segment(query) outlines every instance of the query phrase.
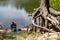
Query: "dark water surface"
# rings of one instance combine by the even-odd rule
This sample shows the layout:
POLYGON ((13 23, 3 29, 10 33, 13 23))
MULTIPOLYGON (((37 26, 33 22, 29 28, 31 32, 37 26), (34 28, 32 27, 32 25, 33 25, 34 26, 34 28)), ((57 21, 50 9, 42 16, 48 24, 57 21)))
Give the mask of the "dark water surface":
POLYGON ((0 0, 0 25, 3 25, 3 27, 10 27, 10 26, 13 20, 17 25, 19 27, 24 26, 28 26, 31 22, 31 17, 27 17, 29 16, 26 14, 32 13, 34 8, 37 8, 39 5, 40 1, 38 0, 0 0))

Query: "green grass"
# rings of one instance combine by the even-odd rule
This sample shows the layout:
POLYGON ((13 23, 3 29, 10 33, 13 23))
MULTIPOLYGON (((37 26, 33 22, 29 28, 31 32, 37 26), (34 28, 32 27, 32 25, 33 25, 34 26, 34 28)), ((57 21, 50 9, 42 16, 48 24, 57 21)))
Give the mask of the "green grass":
POLYGON ((29 35, 25 32, 21 32, 23 33, 17 33, 16 36, 18 38, 25 38, 29 35))
POLYGON ((57 40, 60 40, 60 35, 58 35, 57 40))
POLYGON ((14 40, 16 38, 26 38, 28 35, 28 33, 24 32, 20 32, 22 33, 18 33, 10 35, 5 35, 5 34, 0 36, 0 40, 14 40))
POLYGON ((1 35, 0 38, 0 40, 12 40, 16 38, 11 35, 10 36, 6 35, 1 35))

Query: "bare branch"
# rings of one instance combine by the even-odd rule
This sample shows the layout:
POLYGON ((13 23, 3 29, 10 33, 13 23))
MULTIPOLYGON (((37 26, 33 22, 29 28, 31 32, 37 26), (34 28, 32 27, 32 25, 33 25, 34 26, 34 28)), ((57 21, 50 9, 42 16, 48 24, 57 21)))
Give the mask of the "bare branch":
MULTIPOLYGON (((50 13, 57 15, 60 15, 60 12, 55 10, 56 9, 50 8, 49 9, 50 13)), ((40 7, 34 10, 36 11, 31 14, 28 14, 28 16, 32 16, 32 14, 36 15, 36 14, 40 7)))
POLYGON ((56 22, 52 19, 48 17, 47 16, 47 20, 51 21, 52 23, 56 24, 56 22))
POLYGON ((55 18, 57 17, 54 17, 50 15, 50 16, 56 23, 57 24, 59 25, 59 21, 55 18))
POLYGON ((50 13, 52 13, 56 15, 60 15, 60 12, 53 9, 54 8, 49 8, 50 13))
POLYGON ((32 13, 34 15, 32 15, 34 19, 36 17, 34 16, 38 16, 36 15, 40 13, 37 12, 40 12, 40 7, 36 8, 38 9, 34 9, 36 10, 32 13))
POLYGON ((43 27, 34 23, 34 20, 32 20, 32 24, 35 26, 39 27, 51 32, 55 32, 55 31, 47 29, 46 27, 43 27))

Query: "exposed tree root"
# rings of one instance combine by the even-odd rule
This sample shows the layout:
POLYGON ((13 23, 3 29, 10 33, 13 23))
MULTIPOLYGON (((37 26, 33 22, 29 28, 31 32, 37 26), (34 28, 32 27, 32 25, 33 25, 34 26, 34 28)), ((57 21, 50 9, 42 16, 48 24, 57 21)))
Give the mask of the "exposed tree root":
POLYGON ((44 27, 41 26, 34 23, 34 20, 32 20, 33 25, 37 27, 44 28, 42 29, 52 32, 56 32, 53 30, 49 30, 48 28, 44 27))
POLYGON ((55 15, 60 15, 60 12, 53 9, 54 8, 49 8, 50 13, 54 14, 55 15))
MULTIPOLYGON (((54 27, 58 28, 60 30, 60 26, 59 25, 60 25, 60 23, 59 20, 57 20, 57 18, 54 15, 59 16, 60 15, 60 12, 55 10, 53 8, 48 8, 48 5, 46 3, 49 0, 41 0, 41 6, 39 8, 35 9, 35 10, 32 16, 32 24, 37 27, 43 28, 43 29, 51 32, 55 32, 54 30, 52 30, 51 29, 49 30, 49 28, 46 27, 51 27, 52 25, 55 25, 53 26, 54 27), (37 23, 37 21, 34 21, 35 19, 40 17, 40 24, 38 25, 38 24, 36 24, 37 23), (47 24, 50 23, 50 24, 47 24), (50 22, 49 22, 50 21, 50 22)), ((39 21, 38 21, 39 22, 39 21)), ((53 28, 52 29, 53 29, 53 28)))

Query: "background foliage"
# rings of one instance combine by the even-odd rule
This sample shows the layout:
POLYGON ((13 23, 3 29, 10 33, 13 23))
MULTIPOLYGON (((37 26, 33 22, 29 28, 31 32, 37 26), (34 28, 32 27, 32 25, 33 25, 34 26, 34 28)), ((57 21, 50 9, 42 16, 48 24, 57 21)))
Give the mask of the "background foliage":
POLYGON ((60 11, 60 0, 50 0, 50 7, 54 8, 55 9, 60 11))

